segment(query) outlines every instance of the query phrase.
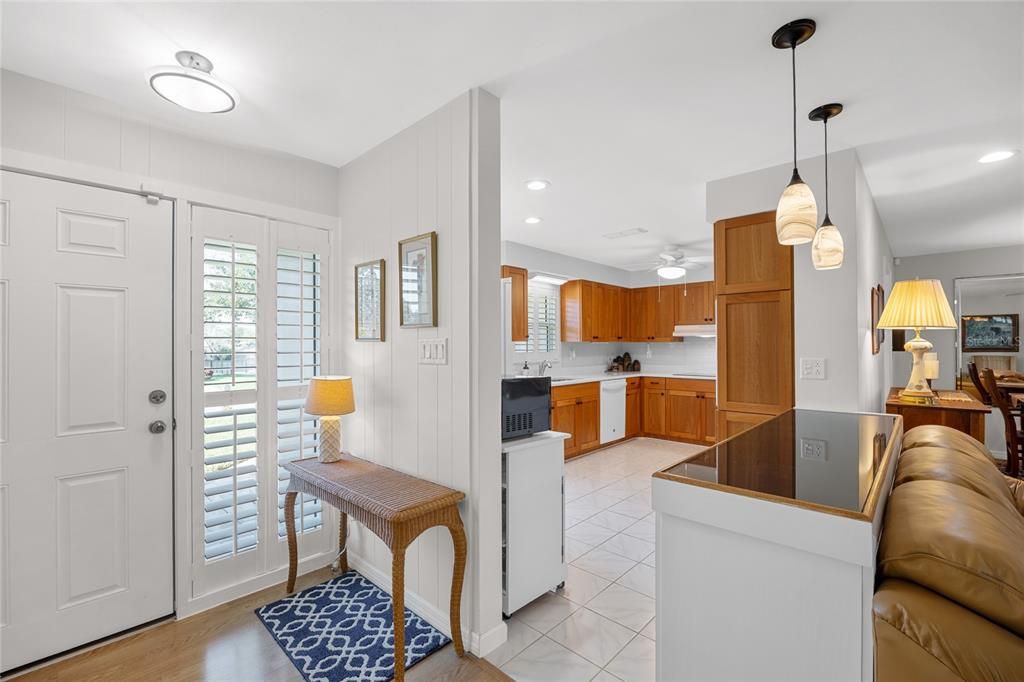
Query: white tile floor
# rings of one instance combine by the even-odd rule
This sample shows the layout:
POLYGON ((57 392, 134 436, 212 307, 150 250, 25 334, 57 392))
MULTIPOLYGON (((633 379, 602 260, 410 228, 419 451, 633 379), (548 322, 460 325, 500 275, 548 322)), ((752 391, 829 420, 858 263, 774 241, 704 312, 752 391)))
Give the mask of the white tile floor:
POLYGON ((702 451, 704 446, 641 438, 569 461, 566 465, 566 548, 569 574, 563 589, 548 593, 517 612, 508 621, 508 641, 485 658, 517 681, 544 680, 573 681, 579 680, 643 682, 654 680, 655 652, 655 537, 650 495, 650 474, 702 451))

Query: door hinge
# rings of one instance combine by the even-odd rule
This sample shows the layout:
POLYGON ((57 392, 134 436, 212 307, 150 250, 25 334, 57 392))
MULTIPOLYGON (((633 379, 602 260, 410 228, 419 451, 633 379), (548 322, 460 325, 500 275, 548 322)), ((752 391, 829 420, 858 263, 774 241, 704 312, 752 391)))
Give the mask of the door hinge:
POLYGON ((176 419, 172 417, 172 421, 171 425, 172 431, 175 430, 176 430, 176 419))

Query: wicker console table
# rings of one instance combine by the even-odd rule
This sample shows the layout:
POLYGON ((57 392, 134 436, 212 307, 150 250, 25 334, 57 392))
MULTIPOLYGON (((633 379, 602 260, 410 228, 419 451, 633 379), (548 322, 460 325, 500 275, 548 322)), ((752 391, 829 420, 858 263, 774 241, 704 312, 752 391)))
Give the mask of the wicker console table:
POLYGON ((316 497, 340 510, 339 545, 342 572, 348 568, 344 550, 347 537, 347 517, 351 516, 383 540, 392 551, 392 593, 395 635, 395 681, 404 679, 404 577, 406 548, 425 530, 439 525, 448 528, 454 544, 454 562, 450 602, 451 636, 458 656, 464 656, 460 619, 461 598, 467 554, 466 536, 457 505, 465 496, 461 492, 343 453, 343 460, 325 464, 312 457, 283 464, 290 474, 290 483, 285 499, 285 515, 289 554, 288 593, 294 590, 297 567, 297 549, 295 527, 295 500, 298 492, 316 497))

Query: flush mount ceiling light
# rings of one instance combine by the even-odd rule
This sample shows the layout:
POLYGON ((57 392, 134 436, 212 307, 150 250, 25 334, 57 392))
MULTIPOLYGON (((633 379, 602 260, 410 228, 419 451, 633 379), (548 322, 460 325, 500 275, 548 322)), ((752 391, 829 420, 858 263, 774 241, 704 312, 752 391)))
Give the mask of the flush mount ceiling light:
POLYGON ((187 51, 178 51, 175 56, 180 66, 159 66, 149 70, 146 75, 151 88, 163 98, 188 110, 201 113, 225 113, 234 109, 238 100, 237 93, 229 86, 211 75, 213 64, 209 59, 195 52, 187 51))
POLYGON ((525 224, 534 225, 541 223, 542 219, 539 217, 532 216, 524 219, 525 224))
POLYGON ((811 254, 813 266, 817 270, 826 270, 837 269, 842 266, 844 258, 844 245, 841 233, 831 220, 829 214, 828 148, 827 133, 827 126, 828 120, 837 116, 843 111, 843 106, 838 103, 830 103, 816 108, 809 113, 808 118, 813 121, 822 121, 824 129, 824 157, 825 199, 825 214, 822 224, 817 230, 813 238, 811 254))
POLYGON ((988 153, 979 158, 977 162, 984 164, 999 162, 1010 158, 1015 155, 1015 151, 1005 150, 1000 150, 988 153))
POLYGON ((686 269, 680 266, 668 265, 658 267, 657 272, 658 276, 662 278, 671 280, 678 279, 686 275, 686 269))
POLYGON ((817 208, 814 196, 808 185, 801 179, 797 167, 796 75, 795 56, 796 47, 810 38, 815 33, 816 23, 810 19, 800 19, 782 26, 773 34, 772 45, 778 49, 790 49, 792 62, 793 138, 793 173, 790 181, 781 196, 777 207, 776 218, 777 239, 781 245, 796 245, 810 242, 816 233, 817 208))
POLYGON ((526 182, 527 189, 533 191, 540 191, 548 188, 551 184, 548 180, 542 179, 532 179, 526 182))
POLYGON ((530 280, 557 286, 565 284, 568 280, 567 278, 541 273, 530 275, 530 280))

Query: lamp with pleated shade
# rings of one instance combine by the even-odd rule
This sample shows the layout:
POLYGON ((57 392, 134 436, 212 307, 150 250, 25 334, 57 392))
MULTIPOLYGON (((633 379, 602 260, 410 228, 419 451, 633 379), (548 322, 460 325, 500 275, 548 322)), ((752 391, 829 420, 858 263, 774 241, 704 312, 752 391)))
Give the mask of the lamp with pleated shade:
POLYGON ((308 414, 320 417, 320 437, 319 462, 334 462, 341 459, 341 433, 340 416, 355 412, 355 402, 351 376, 320 376, 311 379, 306 399, 304 410, 308 414))
POLYGON ((934 347, 919 335, 922 329, 957 328, 957 324, 940 281, 932 280, 910 280, 896 282, 877 326, 882 329, 914 329, 915 337, 906 342, 903 349, 913 354, 913 367, 907 386, 901 393, 901 398, 911 402, 918 402, 935 397, 927 382, 923 355, 934 347))

